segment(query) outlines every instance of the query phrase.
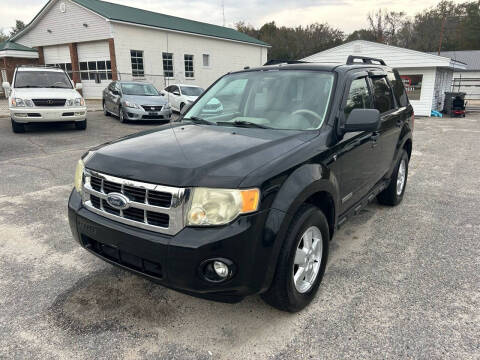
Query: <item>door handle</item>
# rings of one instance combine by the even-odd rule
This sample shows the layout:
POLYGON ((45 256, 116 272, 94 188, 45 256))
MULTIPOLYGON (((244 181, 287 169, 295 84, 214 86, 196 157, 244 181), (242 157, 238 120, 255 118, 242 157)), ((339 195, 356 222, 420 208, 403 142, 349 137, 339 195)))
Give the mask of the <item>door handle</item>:
POLYGON ((400 119, 396 121, 396 123, 397 127, 401 127, 402 126, 404 121, 400 119))
POLYGON ((376 147, 377 145, 377 141, 380 135, 381 134, 377 132, 373 132, 375 133, 372 133, 371 138, 370 136, 372 143, 372 147, 376 147))

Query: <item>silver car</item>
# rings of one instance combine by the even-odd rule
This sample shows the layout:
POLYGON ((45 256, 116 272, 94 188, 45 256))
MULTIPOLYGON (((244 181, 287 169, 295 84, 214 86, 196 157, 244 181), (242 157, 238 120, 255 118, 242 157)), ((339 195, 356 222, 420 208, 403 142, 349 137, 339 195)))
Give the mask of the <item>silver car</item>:
POLYGON ((144 120, 165 121, 170 121, 172 112, 167 100, 163 95, 159 93, 153 84, 141 82, 113 81, 103 92, 103 109, 106 116, 113 114, 119 118, 120 122, 144 120))

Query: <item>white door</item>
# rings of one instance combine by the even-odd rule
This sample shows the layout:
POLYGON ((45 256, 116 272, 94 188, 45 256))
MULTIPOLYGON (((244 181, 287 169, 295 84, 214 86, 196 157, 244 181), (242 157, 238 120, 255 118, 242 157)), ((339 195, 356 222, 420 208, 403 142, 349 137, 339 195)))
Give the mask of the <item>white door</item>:
POLYGON ((112 77, 109 48, 108 41, 97 41, 95 42, 79 43, 77 46, 78 57, 79 61, 80 76, 83 86, 83 96, 88 99, 102 99, 102 91, 108 86, 111 81, 112 77))

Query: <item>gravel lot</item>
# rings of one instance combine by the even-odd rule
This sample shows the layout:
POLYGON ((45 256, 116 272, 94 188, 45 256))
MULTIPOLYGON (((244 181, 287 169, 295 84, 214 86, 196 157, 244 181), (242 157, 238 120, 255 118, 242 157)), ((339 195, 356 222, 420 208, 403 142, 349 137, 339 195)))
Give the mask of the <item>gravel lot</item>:
POLYGON ((88 147, 156 125, 123 124, 98 112, 89 114, 89 127, 85 133, 66 126, 37 126, 25 134, 12 134, 9 119, 0 118, 0 359, 99 359, 103 358, 142 359, 250 359, 426 358, 480 358, 480 116, 469 116, 465 119, 417 119, 409 181, 404 202, 396 208, 384 207, 374 203, 335 234, 325 278, 315 302, 303 312, 296 314, 281 313, 265 305, 258 296, 248 298, 238 304, 222 304, 194 298, 161 287, 105 263, 80 248, 72 239, 68 225, 66 208, 77 160, 88 147))

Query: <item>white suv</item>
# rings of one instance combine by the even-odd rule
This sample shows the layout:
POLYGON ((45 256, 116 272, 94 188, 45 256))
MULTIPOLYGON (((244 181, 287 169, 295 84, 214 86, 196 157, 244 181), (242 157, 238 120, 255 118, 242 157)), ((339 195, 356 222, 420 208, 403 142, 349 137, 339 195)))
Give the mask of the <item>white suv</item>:
POLYGON ((25 132, 25 124, 37 122, 74 122, 77 129, 82 130, 86 129, 87 123, 86 116, 87 110, 84 100, 77 90, 81 89, 81 83, 75 86, 63 69, 52 67, 24 66, 16 68, 12 84, 6 83, 2 84, 9 94, 9 107, 11 118, 13 132, 17 133, 21 132, 25 132))

